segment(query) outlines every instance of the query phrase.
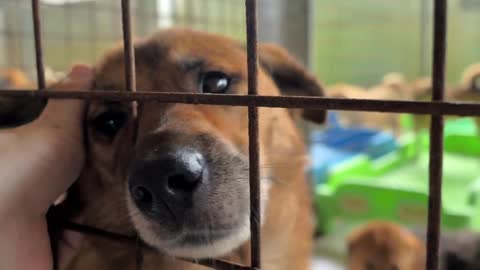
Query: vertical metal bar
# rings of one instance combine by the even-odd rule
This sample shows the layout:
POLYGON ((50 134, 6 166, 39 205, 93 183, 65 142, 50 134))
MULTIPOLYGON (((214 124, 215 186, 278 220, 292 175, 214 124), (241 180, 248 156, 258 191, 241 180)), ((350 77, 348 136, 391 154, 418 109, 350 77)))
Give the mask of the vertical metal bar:
POLYGON ((122 14, 122 24, 124 47, 125 69, 126 90, 130 92, 135 92, 136 90, 135 63, 135 59, 133 46, 132 39, 131 22, 130 5, 130 0, 122 0, 121 4, 122 14))
MULTIPOLYGON (((430 176, 429 183, 429 202, 427 240, 427 270, 437 270, 439 261, 439 242, 441 227, 442 189, 443 155, 443 146, 444 120, 442 115, 432 115, 431 119, 430 134, 430 155, 429 172, 430 176)), ((432 101, 442 101, 444 97, 445 66, 446 50, 447 8, 447 0, 435 0, 434 5, 434 20, 433 69, 433 88, 432 101)))
POLYGON ((66 16, 66 22, 64 26, 65 34, 64 42, 65 46, 67 49, 67 62, 71 62, 72 61, 74 57, 73 38, 73 16, 72 7, 73 9, 72 3, 65 3, 63 6, 64 12, 64 16, 66 16))
POLYGON ((312 54, 313 56, 312 50, 315 20, 315 4, 313 0, 305 0, 304 11, 306 15, 305 18, 306 29, 305 30, 306 34, 305 37, 306 39, 305 44, 305 48, 306 56, 304 60, 306 65, 309 69, 313 70, 313 65, 312 58, 313 60, 312 54))
MULTIPOLYGON (((251 240, 251 267, 260 269, 261 265, 260 244, 261 233, 260 228, 260 197, 259 144, 258 109, 256 106, 248 105, 249 134, 249 158, 250 180, 250 218, 251 240)), ((257 62, 257 5, 256 0, 246 0, 246 19, 248 66, 248 95, 258 95, 258 80, 257 76, 258 71, 257 62)))
POLYGON ((188 27, 194 28, 198 28, 198 22, 195 17, 194 12, 193 0, 186 0, 184 5, 183 12, 184 10, 183 19, 183 23, 188 27))
POLYGON ((89 55, 93 61, 97 56, 96 51, 100 50, 99 49, 98 43, 97 26, 97 5, 96 1, 93 1, 89 3, 88 15, 89 27, 90 47, 90 53, 89 55))
POLYGON ((42 42, 42 36, 41 29, 39 0, 32 0, 32 13, 34 33, 35 45, 36 66, 37 72, 37 80, 39 89, 45 89, 46 85, 44 69, 43 55, 42 42))
POLYGON ((5 64, 9 67, 15 66, 24 68, 28 66, 28 63, 25 67, 25 61, 22 48, 23 46, 21 39, 26 39, 27 35, 20 28, 18 24, 18 14, 21 14, 20 5, 19 1, 11 1, 6 4, 4 16, 5 28, 5 34, 4 38, 6 47, 4 56, 6 60, 5 64))
POLYGON ((420 61, 419 76, 424 76, 427 72, 427 59, 428 47, 427 49, 428 43, 427 31, 429 16, 429 5, 428 0, 420 0, 420 56, 420 61))

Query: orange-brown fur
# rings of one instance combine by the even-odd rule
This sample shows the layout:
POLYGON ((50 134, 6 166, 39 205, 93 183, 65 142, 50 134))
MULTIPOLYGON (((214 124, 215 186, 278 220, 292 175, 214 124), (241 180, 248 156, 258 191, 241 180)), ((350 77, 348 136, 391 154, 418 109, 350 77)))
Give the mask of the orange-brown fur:
POLYGON ((0 69, 0 76, 1 80, 5 80, 10 87, 16 89, 25 89, 31 87, 31 83, 27 76, 21 71, 18 69, 13 68, 10 68, 6 69, 0 69))
MULTIPOLYGON (((65 205, 67 212, 81 219, 85 224, 128 235, 137 235, 127 212, 122 182, 125 177, 135 138, 141 139, 163 121, 170 123, 166 128, 181 129, 188 133, 201 131, 220 137, 245 153, 248 148, 247 123, 247 109, 240 107, 197 105, 168 105, 148 101, 142 102, 138 110, 138 126, 134 126, 135 116, 131 116, 129 121, 111 144, 104 142, 91 126, 87 126, 88 148, 88 161, 80 179, 70 192, 65 205)), ((261 195, 268 200, 262 220, 262 269, 272 270, 308 269, 311 252, 314 221, 308 187, 304 172, 306 159, 304 142, 286 109, 266 109, 260 108, 260 158, 262 174, 271 173, 271 189, 261 195)), ((136 47, 137 89, 143 91, 180 91, 178 83, 189 82, 189 78, 182 75, 171 62, 186 56, 205 58, 209 68, 237 74, 240 79, 234 88, 235 94, 247 94, 247 80, 246 53, 244 48, 228 38, 187 30, 173 29, 160 32, 150 39, 140 42, 136 47), (168 56, 158 54, 163 46, 169 47, 168 56)), ((298 94, 309 95, 321 95, 321 87, 311 75, 282 49, 272 45, 261 45, 259 51, 262 67, 259 71, 259 90, 262 95, 298 94)), ((134 249, 123 244, 89 237, 67 269, 134 269, 134 249)), ((96 68, 95 88, 106 90, 125 89, 123 73, 124 62, 121 49, 117 48, 105 56, 96 68)), ((146 252, 143 270, 183 269, 205 269, 199 266, 184 262, 165 255, 146 252)), ((221 258, 238 263, 249 264, 249 243, 247 241, 221 258)), ((87 117, 91 119, 106 107, 103 102, 91 102, 87 117)), ((323 111, 312 111, 304 113, 310 118, 323 119, 323 111)), ((231 207, 219 201, 213 204, 220 207, 231 207)), ((130 108, 132 104, 123 104, 124 108, 130 108)), ((230 210, 235 213, 235 208, 230 210)))
POLYGON ((357 229, 349 235, 348 242, 348 270, 421 270, 425 269, 425 249, 423 243, 410 232, 395 223, 375 221, 363 226, 357 229))

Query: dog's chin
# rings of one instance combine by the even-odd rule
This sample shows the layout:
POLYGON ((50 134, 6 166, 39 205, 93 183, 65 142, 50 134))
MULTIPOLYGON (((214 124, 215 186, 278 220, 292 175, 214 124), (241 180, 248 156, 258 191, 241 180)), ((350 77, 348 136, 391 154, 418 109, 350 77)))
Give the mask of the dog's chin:
MULTIPOLYGON (((248 240, 250 236, 249 218, 245 216, 243 223, 228 229, 223 228, 217 231, 213 228, 207 231, 192 231, 186 230, 176 233, 168 233, 162 230, 160 233, 159 226, 142 215, 131 215, 132 222, 138 234, 143 241, 152 247, 170 256, 191 259, 215 258, 223 256, 229 253, 240 246, 248 240)), ((130 213, 138 213, 138 210, 131 200, 127 200, 130 213)))
POLYGON ((168 255, 176 257, 195 259, 214 258, 223 256, 229 253, 238 247, 243 243, 249 239, 250 233, 247 225, 232 231, 225 235, 220 236, 205 232, 201 234, 193 233, 191 234, 187 233, 179 236, 177 241, 163 241, 155 232, 147 230, 139 230, 139 233, 142 239, 151 246, 168 255))

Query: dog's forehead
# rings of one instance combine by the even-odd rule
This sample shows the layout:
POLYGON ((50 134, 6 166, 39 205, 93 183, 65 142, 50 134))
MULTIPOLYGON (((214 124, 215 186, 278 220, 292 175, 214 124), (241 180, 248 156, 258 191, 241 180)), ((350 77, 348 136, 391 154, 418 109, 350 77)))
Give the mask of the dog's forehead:
POLYGON ((171 29, 158 32, 145 42, 148 43, 156 43, 168 50, 169 54, 174 58, 185 56, 202 56, 206 57, 229 56, 234 57, 240 55, 244 55, 245 52, 240 44, 236 41, 230 38, 210 33, 185 29, 171 29))
MULTIPOLYGON (((154 76, 163 76, 172 78, 179 74, 173 74, 177 71, 187 70, 192 67, 200 63, 211 69, 215 69, 238 74, 242 74, 246 72, 246 52, 239 42, 229 38, 213 34, 184 29, 171 29, 158 32, 149 38, 136 42, 135 47, 135 61, 137 72, 137 80, 150 79, 154 76)), ((124 62, 124 56, 123 49, 119 47, 107 54, 97 66, 96 71, 96 83, 102 88, 109 88, 110 84, 115 84, 118 88, 123 78, 124 62)))

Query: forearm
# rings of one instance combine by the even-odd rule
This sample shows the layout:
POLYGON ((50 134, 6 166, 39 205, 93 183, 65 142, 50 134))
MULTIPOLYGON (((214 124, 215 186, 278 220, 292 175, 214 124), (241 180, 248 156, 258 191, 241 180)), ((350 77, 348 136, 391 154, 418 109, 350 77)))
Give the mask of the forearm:
POLYGON ((24 216, 17 217, 13 216, 7 217, 3 216, 0 225, 0 269, 23 270, 52 270, 51 255, 46 223, 44 219, 32 220, 26 220, 24 216))

